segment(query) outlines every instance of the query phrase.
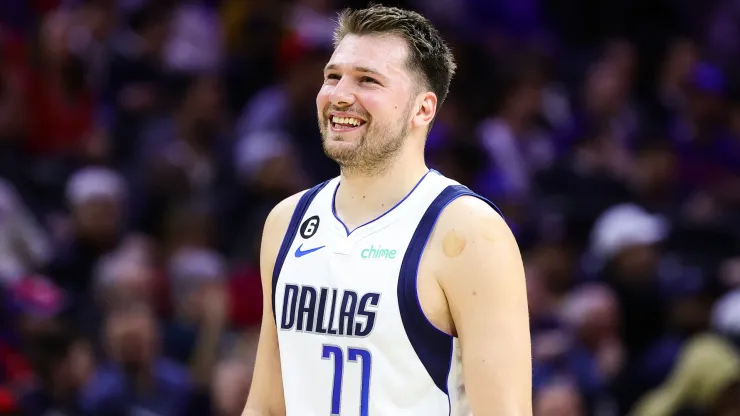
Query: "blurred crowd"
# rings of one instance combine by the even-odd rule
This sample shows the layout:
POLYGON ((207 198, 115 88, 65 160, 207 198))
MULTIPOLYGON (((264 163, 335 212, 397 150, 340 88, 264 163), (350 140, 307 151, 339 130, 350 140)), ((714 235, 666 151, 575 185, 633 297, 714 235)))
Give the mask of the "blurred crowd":
MULTIPOLYGON (((258 253, 262 223, 270 209, 282 198, 338 174, 338 168, 322 154, 314 101, 329 54, 337 8, 365 6, 360 0, 198 0, 25 0, 0 3, 0 414, 65 415, 239 416, 249 388, 262 306, 258 253)), ((697 415, 731 416, 740 413, 740 74, 740 0, 671 1, 667 0, 409 0, 381 2, 420 10, 444 32, 459 61, 459 71, 427 142, 429 164, 493 200, 502 208, 522 248, 528 284, 533 344, 535 412, 536 416, 697 415)))

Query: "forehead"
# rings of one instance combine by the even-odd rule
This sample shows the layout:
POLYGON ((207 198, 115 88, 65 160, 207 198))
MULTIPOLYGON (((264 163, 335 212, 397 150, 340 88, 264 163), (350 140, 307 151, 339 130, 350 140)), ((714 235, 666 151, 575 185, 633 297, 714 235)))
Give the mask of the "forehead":
POLYGON ((366 68, 388 77, 402 77, 406 79, 410 77, 408 66, 409 51, 407 43, 399 36, 390 34, 368 35, 350 35, 344 37, 335 50, 327 65, 342 68, 366 68))

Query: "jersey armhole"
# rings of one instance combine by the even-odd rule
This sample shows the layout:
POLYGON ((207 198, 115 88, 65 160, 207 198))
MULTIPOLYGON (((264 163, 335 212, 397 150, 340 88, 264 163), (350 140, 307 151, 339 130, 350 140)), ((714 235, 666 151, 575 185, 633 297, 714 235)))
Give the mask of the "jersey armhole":
POLYGON ((320 191, 330 182, 326 181, 315 186, 304 193, 299 200, 295 208, 293 213, 276 258, 272 275, 272 309, 273 317, 276 321, 275 302, 275 293, 281 270, 300 226, 301 221, 313 200, 320 191))
POLYGON ((422 217, 413 235, 403 258, 399 274, 397 293, 401 318, 407 336, 419 359, 438 388, 449 397, 448 386, 448 377, 451 370, 454 338, 435 327, 428 319, 422 310, 418 296, 417 280, 420 261, 428 241, 440 215, 447 206, 455 200, 463 196, 473 196, 482 200, 488 204, 498 213, 503 216, 501 212, 493 203, 462 185, 450 185, 441 192, 430 205, 422 217))

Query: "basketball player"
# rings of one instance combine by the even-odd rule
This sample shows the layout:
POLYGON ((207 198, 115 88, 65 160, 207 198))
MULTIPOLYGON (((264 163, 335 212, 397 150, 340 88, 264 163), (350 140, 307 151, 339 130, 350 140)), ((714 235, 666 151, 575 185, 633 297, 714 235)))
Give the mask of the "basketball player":
POLYGON ((531 364, 527 304, 522 260, 514 238, 495 207, 463 186, 426 167, 424 159, 425 138, 446 95, 455 67, 451 52, 429 22, 417 13, 386 7, 374 6, 340 14, 334 53, 325 68, 323 85, 317 96, 318 117, 325 153, 340 165, 342 175, 278 203, 265 222, 261 255, 265 307, 252 388, 243 414, 251 416, 284 415, 295 416, 430 416, 469 413, 488 416, 531 415, 531 364))

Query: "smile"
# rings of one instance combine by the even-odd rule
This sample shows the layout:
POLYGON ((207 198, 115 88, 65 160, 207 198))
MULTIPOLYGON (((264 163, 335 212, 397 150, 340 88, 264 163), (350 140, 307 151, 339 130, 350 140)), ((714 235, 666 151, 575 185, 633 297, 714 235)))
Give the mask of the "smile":
POLYGON ((344 132, 354 130, 359 128, 365 124, 365 121, 358 118, 350 117, 331 116, 329 122, 330 126, 333 131, 340 131, 344 132))

